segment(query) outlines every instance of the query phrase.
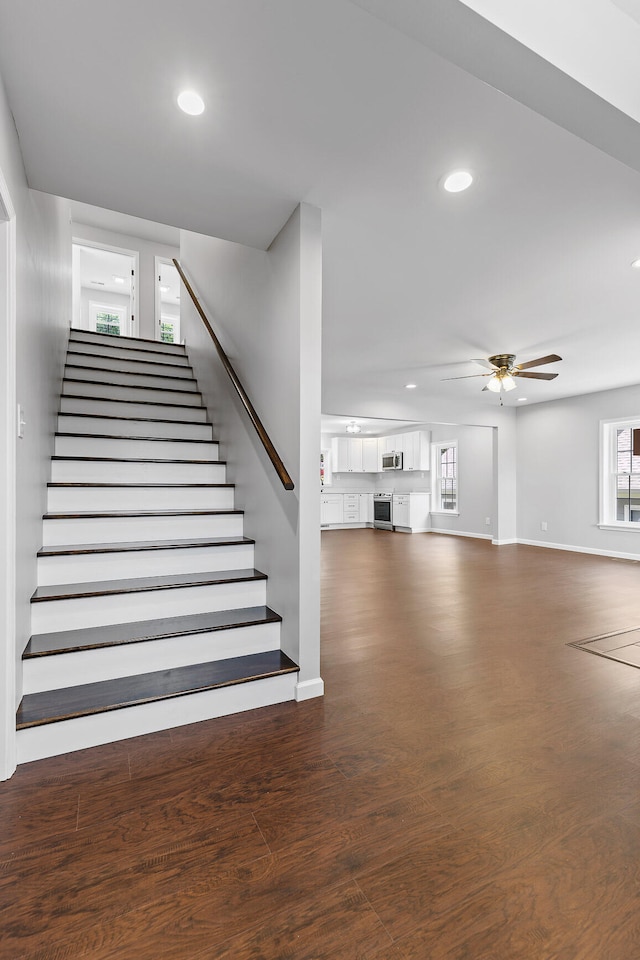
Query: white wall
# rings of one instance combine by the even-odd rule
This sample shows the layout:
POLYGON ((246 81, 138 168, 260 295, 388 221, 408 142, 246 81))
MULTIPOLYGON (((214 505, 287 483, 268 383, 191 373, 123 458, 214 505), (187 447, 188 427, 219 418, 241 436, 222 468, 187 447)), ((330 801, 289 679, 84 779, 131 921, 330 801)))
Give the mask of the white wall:
POLYGON ((46 503, 46 491, 67 337, 71 311, 71 234, 67 201, 29 190, 14 124, 0 80, 0 170, 7 185, 16 216, 16 320, 15 375, 17 400, 24 408, 26 423, 23 439, 17 441, 15 470, 16 490, 15 519, 18 534, 15 555, 15 636, 2 635, 4 673, 12 653, 15 665, 14 702, 7 702, 12 692, 4 686, 0 746, 0 777, 10 776, 14 763, 15 709, 21 697, 21 655, 30 635, 30 597, 36 585, 36 552, 42 544, 42 517, 46 503))
POLYGON ((600 420, 607 419, 640 417, 640 385, 534 405, 518 411, 517 431, 518 535, 519 540, 599 552, 640 556, 640 531, 622 531, 600 530, 597 525, 599 518, 599 442, 600 420), (548 526, 546 533, 541 530, 543 520, 548 526))
POLYGON ((458 441, 458 516, 431 514, 431 527, 434 532, 442 531, 486 537, 492 535, 494 528, 494 469, 493 452, 494 428, 473 426, 436 424, 431 427, 431 442, 458 441), (490 518, 490 525, 486 524, 486 517, 490 518))
POLYGON ((300 205, 266 252, 182 230, 180 258, 211 322, 296 486, 293 491, 285 491, 214 353, 213 344, 184 291, 181 300, 181 325, 189 356, 221 443, 221 456, 228 461, 228 479, 236 484, 236 504, 245 511, 245 533, 256 538, 256 565, 269 575, 268 603, 283 616, 283 648, 300 666, 299 698, 322 693, 319 669, 319 601, 320 545, 318 451, 320 428, 321 283, 320 212, 304 203, 300 205))
POLYGON ((153 242, 142 238, 113 232, 104 229, 73 221, 73 239, 94 242, 138 252, 138 274, 136 288, 136 312, 138 328, 134 335, 147 339, 158 339, 155 322, 155 256, 171 259, 179 257, 179 250, 175 247, 153 242))

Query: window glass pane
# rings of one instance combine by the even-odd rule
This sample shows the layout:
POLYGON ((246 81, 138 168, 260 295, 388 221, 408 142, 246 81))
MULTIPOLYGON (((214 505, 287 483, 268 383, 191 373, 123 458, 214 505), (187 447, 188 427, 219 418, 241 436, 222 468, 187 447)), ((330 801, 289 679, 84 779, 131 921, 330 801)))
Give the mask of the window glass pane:
POLYGON ((173 323, 162 321, 160 326, 161 328, 161 342, 174 343, 174 327, 173 323))
POLYGON ((105 312, 98 312, 96 315, 96 332, 120 336, 120 319, 119 315, 105 312))

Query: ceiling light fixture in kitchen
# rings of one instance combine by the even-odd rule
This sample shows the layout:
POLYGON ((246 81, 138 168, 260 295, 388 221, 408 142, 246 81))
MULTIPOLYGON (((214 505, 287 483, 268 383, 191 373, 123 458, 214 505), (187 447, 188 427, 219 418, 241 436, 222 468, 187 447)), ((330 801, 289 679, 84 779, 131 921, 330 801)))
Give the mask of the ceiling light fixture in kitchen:
POLYGON ((459 170, 451 173, 446 176, 443 182, 443 186, 446 191, 450 193, 457 193, 466 190, 473 182, 473 177, 470 172, 463 170, 459 170))
POLYGON ((194 116, 202 114, 205 109, 205 105, 201 96, 196 92, 192 90, 181 91, 177 98, 177 102, 180 109, 189 115, 194 116))
POLYGON ((354 421, 351 422, 346 425, 346 432, 353 434, 361 433, 361 427, 354 421))

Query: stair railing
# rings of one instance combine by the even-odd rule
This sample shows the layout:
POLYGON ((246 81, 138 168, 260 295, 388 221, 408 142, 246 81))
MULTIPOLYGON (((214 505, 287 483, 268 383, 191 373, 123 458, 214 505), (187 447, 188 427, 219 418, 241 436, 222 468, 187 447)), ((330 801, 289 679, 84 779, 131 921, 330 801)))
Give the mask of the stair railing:
POLYGON ((190 297, 213 341, 221 361, 251 421, 278 476, 286 490, 294 490, 294 484, 285 466, 258 415, 252 403, 212 327, 178 260, 174 258, 173 262, 190 297))

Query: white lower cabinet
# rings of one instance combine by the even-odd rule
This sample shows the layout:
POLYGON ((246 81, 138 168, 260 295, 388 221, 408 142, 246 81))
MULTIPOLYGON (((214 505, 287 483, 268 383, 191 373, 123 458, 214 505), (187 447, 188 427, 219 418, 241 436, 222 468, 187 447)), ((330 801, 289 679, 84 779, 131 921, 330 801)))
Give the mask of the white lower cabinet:
POLYGON ((343 523, 358 523, 360 520, 360 494, 343 494, 343 523))
POLYGON ((338 524, 343 523, 343 494, 321 494, 321 525, 338 524))
POLYGON ((364 494, 359 494, 360 523, 373 524, 373 493, 366 493, 364 494))
POLYGON ((394 527, 413 532, 427 531, 430 527, 429 518, 429 507, 430 495, 426 493, 409 493, 407 494, 394 494, 393 499, 392 517, 394 527))

